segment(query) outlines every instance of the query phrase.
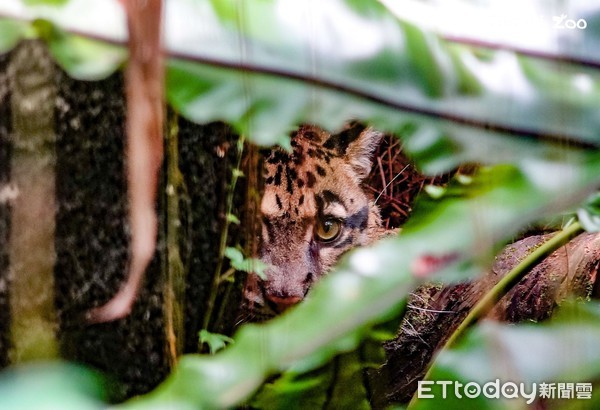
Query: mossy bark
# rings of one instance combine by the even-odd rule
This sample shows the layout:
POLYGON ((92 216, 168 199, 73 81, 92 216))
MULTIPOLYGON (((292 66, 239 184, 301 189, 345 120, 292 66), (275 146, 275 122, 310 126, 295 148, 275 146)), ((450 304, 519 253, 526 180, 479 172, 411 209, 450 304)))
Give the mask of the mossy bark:
POLYGON ((58 350, 55 334, 56 328, 56 315, 54 301, 54 281, 53 270, 56 259, 54 239, 56 206, 55 177, 54 169, 56 164, 53 102, 56 94, 54 79, 54 64, 42 43, 35 41, 22 42, 12 53, 9 67, 10 101, 12 126, 11 139, 12 146, 10 183, 16 193, 11 202, 11 227, 8 244, 10 283, 11 340, 10 359, 12 363, 57 358, 58 350))

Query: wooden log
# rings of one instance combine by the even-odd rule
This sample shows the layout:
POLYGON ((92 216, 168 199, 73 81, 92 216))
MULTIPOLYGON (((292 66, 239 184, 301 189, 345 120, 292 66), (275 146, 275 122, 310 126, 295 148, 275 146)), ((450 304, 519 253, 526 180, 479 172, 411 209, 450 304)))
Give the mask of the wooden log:
MULTIPOLYGON (((422 378, 434 354, 444 343, 483 295, 532 251, 546 241, 550 235, 538 235, 525 238, 507 246, 496 256, 493 266, 487 275, 471 282, 447 286, 432 284, 421 287, 409 298, 406 315, 395 339, 385 344, 387 361, 375 377, 379 386, 374 393, 376 408, 391 402, 408 402, 416 389, 418 380, 422 378)), ((600 234, 584 233, 557 250, 530 271, 490 312, 487 317, 491 319, 511 322, 530 321, 540 321, 548 318, 559 304, 567 298, 590 298, 599 296, 599 287, 596 279, 600 265, 600 234)))

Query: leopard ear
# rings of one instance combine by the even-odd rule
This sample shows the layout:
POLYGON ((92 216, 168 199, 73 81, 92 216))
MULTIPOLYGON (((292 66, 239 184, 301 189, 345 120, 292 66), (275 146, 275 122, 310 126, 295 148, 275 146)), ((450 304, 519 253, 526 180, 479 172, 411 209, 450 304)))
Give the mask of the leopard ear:
POLYGON ((360 134, 357 139, 350 143, 346 155, 350 163, 357 175, 360 181, 366 178, 369 174, 372 167, 373 155, 378 146, 384 134, 371 128, 365 128, 360 134))
POLYGON ((381 141, 383 134, 382 133, 357 122, 351 122, 338 134, 332 136, 322 145, 326 148, 335 149, 340 155, 344 155, 352 167, 360 181, 367 177, 370 172, 372 165, 372 157, 375 150, 381 141))

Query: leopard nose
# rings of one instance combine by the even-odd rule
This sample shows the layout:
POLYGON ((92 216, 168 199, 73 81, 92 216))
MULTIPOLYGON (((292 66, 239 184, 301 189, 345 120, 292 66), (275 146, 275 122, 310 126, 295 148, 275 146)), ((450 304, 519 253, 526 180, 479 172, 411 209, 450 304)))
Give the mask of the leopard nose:
POLYGON ((297 296, 287 296, 283 297, 271 295, 269 295, 268 298, 273 305, 276 311, 280 313, 284 311, 290 307, 295 305, 301 301, 303 297, 297 296))

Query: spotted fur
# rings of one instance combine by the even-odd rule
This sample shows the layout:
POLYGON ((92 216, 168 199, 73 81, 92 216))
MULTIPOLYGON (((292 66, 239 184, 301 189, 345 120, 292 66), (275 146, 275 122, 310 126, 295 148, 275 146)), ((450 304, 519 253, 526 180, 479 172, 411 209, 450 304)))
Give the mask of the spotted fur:
POLYGON ((270 266, 266 272, 266 280, 261 280, 255 275, 250 275, 245 291, 245 298, 250 310, 259 316, 271 316, 302 300, 316 281, 330 270, 343 253, 354 247, 368 244, 382 235, 381 220, 378 208, 369 197, 361 185, 371 168, 373 152, 382 138, 380 133, 356 123, 352 123, 339 133, 332 135, 314 126, 303 126, 291 136, 292 152, 275 149, 266 157, 265 191, 261 201, 262 231, 260 259, 270 266), (333 240, 325 241, 317 235, 322 223, 339 226, 339 233, 333 240))

